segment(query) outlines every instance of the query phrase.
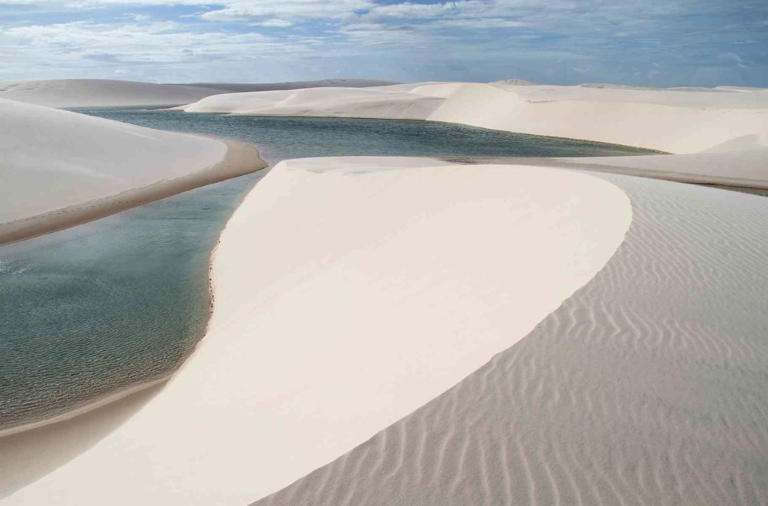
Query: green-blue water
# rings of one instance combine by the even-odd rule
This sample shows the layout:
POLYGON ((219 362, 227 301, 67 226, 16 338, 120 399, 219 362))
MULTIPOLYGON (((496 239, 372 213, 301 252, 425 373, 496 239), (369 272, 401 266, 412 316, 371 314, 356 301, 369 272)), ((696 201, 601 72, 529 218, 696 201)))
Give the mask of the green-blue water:
MULTIPOLYGON (((204 332, 210 305, 208 289, 208 260, 222 227, 246 192, 258 181, 262 174, 254 174, 194 190, 90 223, 15 244, 0 247, 0 427, 10 426, 61 412, 113 390, 156 377, 178 366, 204 332)), ((135 110, 92 110, 89 114, 161 129, 195 132, 235 138, 258 145, 264 158, 273 164, 284 158, 341 155, 532 156, 585 156, 643 153, 635 149, 584 142, 519 135, 439 123, 355 119, 235 117, 135 110)))

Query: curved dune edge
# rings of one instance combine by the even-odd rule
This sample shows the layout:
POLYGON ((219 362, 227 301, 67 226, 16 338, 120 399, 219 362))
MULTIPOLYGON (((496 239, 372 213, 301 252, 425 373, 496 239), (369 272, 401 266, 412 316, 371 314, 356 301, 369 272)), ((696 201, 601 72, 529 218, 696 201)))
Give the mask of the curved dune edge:
POLYGON ((599 175, 626 191, 633 204, 633 222, 621 247, 596 276, 541 322, 526 338, 501 353, 456 386, 335 461, 319 469, 254 505, 419 504, 714 504, 747 505, 767 503, 768 418, 764 371, 768 370, 768 250, 768 208, 765 197, 618 175, 599 175))
POLYGON ((267 164, 259 156, 258 149, 245 143, 226 139, 218 139, 227 147, 222 159, 214 165, 181 177, 165 180, 146 186, 130 190, 108 197, 72 206, 27 218, 4 223, 0 223, 0 245, 44 234, 103 217, 202 186, 239 176, 265 168, 267 164))
POLYGON ((408 158, 369 158, 305 159, 281 163, 252 190, 227 224, 213 261, 216 302, 208 333, 175 377, 152 396, 124 400, 68 421, 0 439, 0 466, 14 471, 0 478, 0 490, 7 504, 28 504, 55 496, 60 504, 133 504, 150 501, 172 504, 243 503, 276 490, 354 447, 376 432, 432 399, 520 338, 578 288, 588 282, 618 248, 632 218, 628 200, 617 187, 583 174, 526 167, 460 166, 408 158), (115 412, 128 413, 114 422, 115 412), (110 474, 98 473, 108 465, 110 474))

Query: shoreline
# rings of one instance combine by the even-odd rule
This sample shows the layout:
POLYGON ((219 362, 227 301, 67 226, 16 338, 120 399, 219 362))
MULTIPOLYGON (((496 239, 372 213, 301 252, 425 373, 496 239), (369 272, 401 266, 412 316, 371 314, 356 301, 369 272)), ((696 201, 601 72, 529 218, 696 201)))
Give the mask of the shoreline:
POLYGON ((156 378, 124 387, 95 399, 91 399, 55 415, 9 427, 0 430, 0 439, 10 436, 33 430, 50 425, 72 419, 140 392, 163 383, 169 379, 180 369, 181 365, 172 371, 156 378))
POLYGON ((217 163, 194 173, 136 188, 108 197, 90 201, 84 204, 72 206, 29 217, 0 224, 0 246, 64 229, 111 215, 132 208, 181 193, 192 189, 261 170, 268 166, 260 157, 257 148, 242 142, 226 139, 216 139, 226 145, 225 154, 217 163))
MULTIPOLYGON (((199 187, 265 169, 268 165, 259 155, 258 150, 253 146, 242 142, 225 139, 221 139, 227 146, 227 151, 223 159, 212 167, 186 177, 178 178, 168 182, 166 190, 179 189, 162 196, 141 201, 137 199, 131 201, 124 207, 101 208, 110 212, 95 213, 93 217, 54 228, 46 229, 40 228, 38 233, 3 242, 3 229, 0 225, 0 245, 21 241, 99 219, 125 210, 168 197, 199 187), (208 174, 218 169, 227 170, 225 177, 213 178, 208 174), (261 167, 251 170, 242 170, 252 161, 254 156, 261 167)), ((213 285, 212 273, 215 254, 221 241, 221 236, 231 218, 230 215, 219 233, 218 239, 209 256, 207 274, 209 309, 205 327, 187 355, 183 357, 175 368, 161 375, 148 380, 128 385, 93 399, 86 400, 51 416, 47 416, 0 429, 0 438, 22 433, 74 418, 161 384, 171 379, 195 352, 199 344, 207 335, 214 309, 215 291, 213 285)), ((248 194, 250 190, 243 195, 233 214, 248 194)), ((48 215, 41 215, 40 219, 44 219, 48 215)), ((138 188, 138 193, 146 188, 138 188)))

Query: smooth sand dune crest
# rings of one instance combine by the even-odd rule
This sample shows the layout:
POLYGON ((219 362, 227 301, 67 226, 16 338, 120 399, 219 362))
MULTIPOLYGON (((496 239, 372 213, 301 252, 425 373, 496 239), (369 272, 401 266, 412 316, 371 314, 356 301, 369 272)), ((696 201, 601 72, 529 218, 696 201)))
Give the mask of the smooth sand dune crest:
MULTIPOLYGON (((533 167, 460 166, 419 159, 370 157, 296 160, 280 163, 254 188, 228 223, 213 261, 215 307, 208 334, 176 376, 144 406, 99 435, 98 441, 71 451, 71 441, 87 436, 101 409, 66 422, 66 430, 59 433, 59 423, 41 429, 46 445, 8 444, 9 438, 0 438, 0 468, 26 463, 11 482, 0 472, 6 504, 38 504, 56 496, 57 504, 242 504, 275 491, 337 457, 424 404, 484 364, 493 354, 510 347, 594 275, 619 247, 632 218, 628 198, 614 185, 584 174, 533 167)), ((35 430, 12 437, 37 439, 35 430)))
POLYGON ((175 194, 196 187, 263 168, 265 164, 259 157, 256 149, 241 143, 197 136, 160 131, 50 108, 0 99, 0 148, 5 154, 0 173, 1 187, 14 189, 4 193, 0 208, 0 243, 12 241, 62 228, 175 194))
POLYGON ((715 92, 686 92, 660 89, 644 90, 558 86, 513 86, 473 84, 459 88, 428 119, 531 134, 582 139, 654 149, 671 153, 694 153, 742 136, 757 135, 761 144, 768 145, 768 95, 763 93, 715 92))
POLYGON ((245 92, 296 89, 326 87, 337 87, 360 88, 379 86, 387 86, 397 84, 393 82, 388 81, 369 79, 343 78, 332 78, 328 79, 303 81, 272 82, 270 83, 227 83, 213 82, 191 83, 185 85, 209 88, 213 88, 221 92, 245 92))
POLYGON ((600 175, 625 190, 633 204, 633 221, 623 244, 598 274, 525 337, 448 391, 337 460, 255 505, 444 505, 557 504, 590 505, 751 505, 768 503, 768 392, 764 381, 768 363, 768 235, 768 209, 766 197, 617 175, 600 175))
POLYGON ((150 107, 181 105, 196 101, 208 96, 222 93, 273 90, 315 87, 342 86, 351 88, 390 85, 387 81, 358 79, 330 79, 314 81, 283 82, 273 83, 213 83, 167 84, 114 80, 92 79, 61 79, 51 80, 0 82, 0 98, 60 108, 131 107, 145 106, 150 107))
POLYGON ((398 91, 399 86, 394 87, 358 88, 335 87, 225 94, 212 96, 179 108, 186 112, 209 113, 222 113, 254 115, 311 116, 377 118, 398 119, 424 119, 442 103, 443 97, 409 91, 398 91))
POLYGON ((188 103, 213 94, 227 92, 209 87, 112 80, 88 79, 64 79, 56 80, 0 82, 0 98, 59 108, 100 107, 167 106, 188 103))

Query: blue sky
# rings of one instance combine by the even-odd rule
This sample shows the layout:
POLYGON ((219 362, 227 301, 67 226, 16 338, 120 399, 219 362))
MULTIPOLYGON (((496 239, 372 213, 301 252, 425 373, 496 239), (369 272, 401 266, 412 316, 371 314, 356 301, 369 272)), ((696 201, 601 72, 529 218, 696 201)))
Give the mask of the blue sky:
POLYGON ((218 81, 223 82, 261 82, 346 77, 362 77, 406 81, 443 80, 488 81, 515 77, 537 82, 563 84, 598 82, 655 86, 768 85, 768 0, 457 0, 452 2, 409 0, 218 0, 0 0, 0 80, 63 78, 98 78, 172 82, 218 81))

